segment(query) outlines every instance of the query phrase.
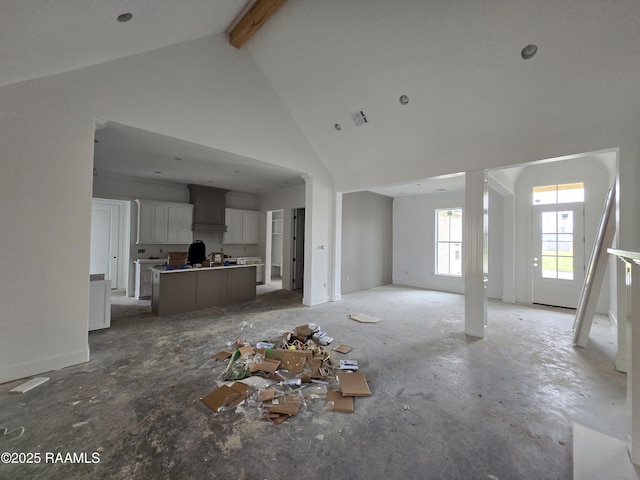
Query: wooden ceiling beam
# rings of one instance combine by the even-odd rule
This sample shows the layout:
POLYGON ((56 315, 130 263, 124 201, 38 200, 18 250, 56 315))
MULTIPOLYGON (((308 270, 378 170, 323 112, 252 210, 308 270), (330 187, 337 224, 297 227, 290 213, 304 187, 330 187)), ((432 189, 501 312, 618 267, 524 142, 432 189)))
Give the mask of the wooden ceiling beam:
POLYGON ((241 48, 279 8, 283 4, 285 0, 256 0, 254 3, 233 28, 229 35, 229 40, 230 44, 237 48, 241 48))

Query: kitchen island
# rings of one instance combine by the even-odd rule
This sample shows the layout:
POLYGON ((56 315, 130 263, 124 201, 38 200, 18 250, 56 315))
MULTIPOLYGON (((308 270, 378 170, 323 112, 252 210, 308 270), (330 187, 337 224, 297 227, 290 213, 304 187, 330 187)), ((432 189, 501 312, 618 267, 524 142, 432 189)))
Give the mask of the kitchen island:
POLYGON ((151 269, 153 273, 151 306, 154 313, 160 316, 187 312, 217 306, 253 300, 256 296, 256 267, 261 265, 252 264, 179 269, 167 270, 162 267, 155 267, 151 269))

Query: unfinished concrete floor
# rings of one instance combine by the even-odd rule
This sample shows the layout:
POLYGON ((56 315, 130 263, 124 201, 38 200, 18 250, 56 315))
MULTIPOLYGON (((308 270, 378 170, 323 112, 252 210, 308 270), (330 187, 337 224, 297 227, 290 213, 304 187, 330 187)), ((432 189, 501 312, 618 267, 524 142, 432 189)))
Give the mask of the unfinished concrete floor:
POLYGON ((614 369, 615 336, 606 317, 597 317, 587 350, 572 347, 573 311, 490 302, 488 336, 481 341, 463 334, 463 296, 390 285, 344 296, 342 301, 313 307, 301 306, 299 293, 273 291, 241 305, 161 318, 138 310, 147 308, 143 302, 120 311, 122 318, 114 318, 110 329, 90 333, 91 362, 49 373, 50 381, 22 395, 8 392, 21 381, 0 384, 0 452, 22 452, 99 453, 99 463, 63 464, 0 465, 2 479, 273 479, 284 478, 325 479, 572 479, 572 433, 573 421, 621 440, 626 438, 626 376, 614 369), (301 412, 278 426, 260 418, 256 408, 215 414, 199 398, 215 389, 224 366, 209 358, 237 338, 253 342, 278 337, 280 332, 308 322, 317 323, 338 342, 354 347, 344 358, 357 359, 373 393, 371 397, 356 398, 354 414, 325 412, 323 399, 309 399, 301 412), (376 316, 383 322, 363 325, 348 318, 356 311, 376 316))

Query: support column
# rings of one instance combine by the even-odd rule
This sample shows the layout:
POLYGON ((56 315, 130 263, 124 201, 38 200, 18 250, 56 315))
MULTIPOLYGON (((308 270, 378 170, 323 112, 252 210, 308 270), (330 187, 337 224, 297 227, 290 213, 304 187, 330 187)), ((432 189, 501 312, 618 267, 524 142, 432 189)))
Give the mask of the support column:
POLYGON ((487 322, 487 298, 486 287, 488 271, 488 192, 485 171, 465 172, 465 208, 463 213, 464 223, 464 240, 463 244, 464 260, 465 306, 465 334, 483 339, 487 322))
POLYGON ((627 403, 629 436, 627 444, 631 460, 634 465, 640 465, 640 252, 633 252, 614 249, 608 249, 609 253, 617 256, 625 263, 627 295, 627 314, 625 319, 618 317, 619 323, 624 321, 626 325, 627 341, 627 351, 629 355, 629 365, 627 373, 627 403))

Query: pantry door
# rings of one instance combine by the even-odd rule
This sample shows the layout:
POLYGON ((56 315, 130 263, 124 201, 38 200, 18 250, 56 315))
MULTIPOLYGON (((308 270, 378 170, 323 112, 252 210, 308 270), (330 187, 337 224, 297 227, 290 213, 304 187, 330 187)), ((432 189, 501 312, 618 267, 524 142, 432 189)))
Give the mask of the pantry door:
POLYGON ((119 246, 121 214, 122 206, 113 202, 104 201, 97 199, 92 200, 90 263, 90 274, 105 274, 105 280, 111 280, 111 288, 115 289, 119 287, 118 281, 119 277, 119 246))
POLYGON ((534 303, 572 308, 576 308, 578 303, 585 275, 584 244, 584 202, 572 203, 537 205, 533 206, 532 250, 533 254, 532 265, 532 298, 534 303))

